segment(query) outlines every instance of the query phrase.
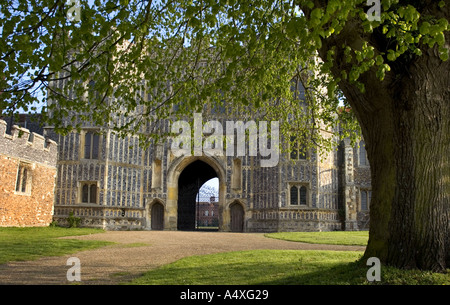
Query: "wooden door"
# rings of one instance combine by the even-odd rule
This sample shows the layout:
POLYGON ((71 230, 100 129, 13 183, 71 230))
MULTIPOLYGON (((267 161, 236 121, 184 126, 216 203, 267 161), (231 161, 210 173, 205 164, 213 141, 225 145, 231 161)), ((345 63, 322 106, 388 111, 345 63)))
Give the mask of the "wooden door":
POLYGON ((154 230, 163 230, 164 228, 164 209, 163 205, 159 203, 155 203, 152 207, 151 212, 151 229, 154 230))
POLYGON ((230 206, 230 210, 231 220, 230 227, 232 232, 243 232, 244 218, 244 212, 243 208, 240 204, 236 203, 235 203, 230 206))

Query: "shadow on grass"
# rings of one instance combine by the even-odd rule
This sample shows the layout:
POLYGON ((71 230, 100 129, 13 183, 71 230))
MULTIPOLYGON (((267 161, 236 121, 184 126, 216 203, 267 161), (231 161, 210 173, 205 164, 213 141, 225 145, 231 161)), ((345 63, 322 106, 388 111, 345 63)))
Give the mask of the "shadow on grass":
POLYGON ((189 257, 148 272, 141 277, 131 282, 131 284, 170 285, 294 285, 329 285, 362 284, 367 283, 366 278, 367 269, 356 262, 362 254, 358 252, 341 253, 332 251, 292 251, 262 250, 256 251, 231 252, 210 255, 189 257))
POLYGON ((367 266, 362 260, 362 252, 338 251, 307 251, 285 250, 254 250, 250 251, 231 252, 200 256, 194 256, 181 259, 175 262, 150 271, 138 278, 127 284, 150 285, 366 285, 370 284, 393 285, 450 285, 450 273, 442 274, 416 270, 401 270, 393 267, 381 266, 381 282, 369 282, 366 277, 368 271, 371 266, 367 266))

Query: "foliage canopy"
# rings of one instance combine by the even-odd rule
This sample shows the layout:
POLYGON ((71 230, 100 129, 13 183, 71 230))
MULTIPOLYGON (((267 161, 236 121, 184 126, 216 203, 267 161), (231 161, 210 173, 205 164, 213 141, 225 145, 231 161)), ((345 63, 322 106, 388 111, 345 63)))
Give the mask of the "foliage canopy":
MULTIPOLYGON (((182 117, 203 109, 206 102, 213 108, 225 106, 240 114, 240 119, 246 118, 282 121, 281 129, 284 133, 293 132, 311 143, 330 148, 332 141, 316 132, 322 128, 336 128, 340 122, 346 137, 359 129, 348 104, 338 87, 340 79, 350 80, 364 93, 364 85, 358 82, 359 76, 375 66, 379 80, 383 80, 392 67, 408 57, 421 55, 422 46, 438 46, 441 58, 446 61, 449 57, 444 34, 450 27, 447 19, 419 13, 420 2, 415 1, 381 0, 380 21, 370 21, 366 12, 370 8, 364 0, 294 1, 237 1, 233 0, 191 1, 96 0, 92 1, 4 0, 1 6, 0 21, 0 67, 4 74, 0 81, 0 108, 5 115, 20 111, 38 111, 36 101, 49 101, 42 109, 44 121, 62 133, 81 128, 86 121, 99 126, 108 126, 123 135, 131 133, 141 135, 144 140, 152 131, 149 123, 159 119, 182 117), (340 33, 353 23, 359 27, 364 39, 355 45, 341 45, 346 57, 338 59, 336 47, 331 49, 319 60, 317 55, 323 40, 340 33), (390 40, 387 49, 381 49, 368 38, 374 33, 390 40), (298 100, 297 82, 292 80, 299 80, 305 89, 306 103, 298 100), (330 68, 336 64, 343 66, 338 77, 331 77, 330 68), (118 112, 127 118, 124 122, 118 112), (344 67, 341 62, 352 64, 344 67)), ((438 5, 443 8, 448 4, 441 0, 438 5)))

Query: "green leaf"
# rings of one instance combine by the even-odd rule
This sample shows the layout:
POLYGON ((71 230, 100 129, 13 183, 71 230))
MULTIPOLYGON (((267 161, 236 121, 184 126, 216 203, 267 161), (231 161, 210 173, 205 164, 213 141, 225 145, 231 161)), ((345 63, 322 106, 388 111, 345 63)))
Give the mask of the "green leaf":
POLYGON ((442 48, 439 49, 440 55, 440 59, 443 61, 447 61, 449 58, 449 49, 445 48, 440 47, 442 48))
POLYGON ((384 63, 384 59, 383 58, 381 55, 377 55, 376 60, 375 58, 375 63, 378 67, 379 66, 384 63))
POLYGON ((425 21, 421 24, 421 25, 419 29, 420 33, 420 34, 425 35, 429 34, 430 30, 430 26, 431 26, 429 22, 425 21))
POLYGON ((387 59, 390 61, 395 61, 397 57, 395 52, 392 50, 388 50, 387 59))

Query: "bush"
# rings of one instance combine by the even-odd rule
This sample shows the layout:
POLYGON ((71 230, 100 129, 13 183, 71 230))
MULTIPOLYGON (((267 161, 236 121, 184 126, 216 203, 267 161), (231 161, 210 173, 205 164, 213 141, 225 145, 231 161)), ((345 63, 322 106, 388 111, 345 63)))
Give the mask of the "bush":
POLYGON ((81 223, 81 218, 77 217, 76 218, 73 214, 73 212, 72 210, 69 214, 69 217, 67 219, 69 224, 69 228, 75 228, 79 227, 80 221, 81 223))

